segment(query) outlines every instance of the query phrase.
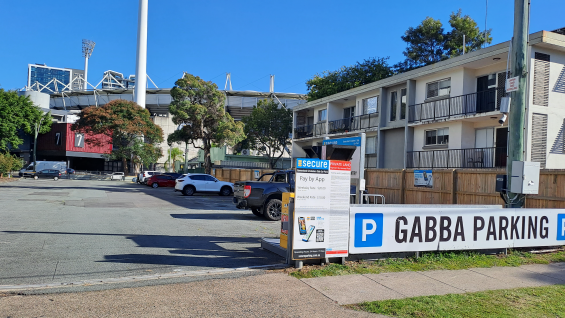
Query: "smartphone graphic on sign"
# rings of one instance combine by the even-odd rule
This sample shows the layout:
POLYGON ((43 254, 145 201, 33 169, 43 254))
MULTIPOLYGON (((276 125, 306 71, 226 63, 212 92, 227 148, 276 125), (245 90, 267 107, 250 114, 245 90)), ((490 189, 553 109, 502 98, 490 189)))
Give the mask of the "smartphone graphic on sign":
POLYGON ((299 217, 299 229, 300 235, 305 235, 307 234, 305 218, 303 217, 299 217))
POLYGON ((426 172, 424 170, 423 175, 423 177, 425 181, 428 181, 428 177, 426 172))
POLYGON ((305 235, 302 240, 305 242, 308 242, 315 228, 315 226, 311 225, 309 229, 308 234, 305 235))

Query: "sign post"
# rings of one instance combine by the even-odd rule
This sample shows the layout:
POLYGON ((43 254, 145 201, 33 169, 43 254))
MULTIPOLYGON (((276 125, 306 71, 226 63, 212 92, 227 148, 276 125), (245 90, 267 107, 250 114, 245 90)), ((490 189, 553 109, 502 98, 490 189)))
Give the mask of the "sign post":
POLYGON ((297 159, 296 170, 295 203, 292 231, 292 260, 321 259, 333 257, 348 257, 349 223, 349 194, 351 171, 351 162, 345 161, 310 159, 297 159))

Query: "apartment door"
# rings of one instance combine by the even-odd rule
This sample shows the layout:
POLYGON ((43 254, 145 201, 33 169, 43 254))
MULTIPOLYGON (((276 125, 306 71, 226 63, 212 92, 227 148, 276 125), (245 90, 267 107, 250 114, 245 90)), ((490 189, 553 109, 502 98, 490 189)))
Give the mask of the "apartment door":
POLYGON ((496 83, 497 81, 496 74, 491 74, 477 78, 477 110, 476 108, 477 113, 492 111, 494 111, 496 107, 496 83))
POLYGON ((507 158, 508 136, 508 128, 506 127, 496 129, 495 146, 495 167, 506 167, 507 163, 507 158))
POLYGON ((475 129, 475 148, 467 154, 467 158, 468 166, 476 168, 493 167, 494 165, 494 128, 484 128, 480 129, 475 129))
POLYGON ((357 127, 352 127, 352 122, 355 116, 355 106, 351 107, 349 107, 344 109, 343 122, 343 128, 345 132, 349 131, 357 129, 355 128, 357 127))

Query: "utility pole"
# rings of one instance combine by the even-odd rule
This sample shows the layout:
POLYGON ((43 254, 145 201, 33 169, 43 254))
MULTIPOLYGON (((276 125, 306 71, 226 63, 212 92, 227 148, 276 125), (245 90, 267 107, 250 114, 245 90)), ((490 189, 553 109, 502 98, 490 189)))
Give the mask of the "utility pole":
MULTIPOLYGON (((511 103, 508 128, 509 132, 507 170, 508 189, 511 189, 512 171, 512 161, 524 161, 524 135, 525 119, 526 97, 526 89, 528 74, 528 65, 527 56, 528 44, 529 0, 515 0, 514 25, 514 34, 512 42, 511 63, 511 77, 518 77, 519 89, 511 93, 511 103)), ((523 194, 508 193, 509 204, 508 207, 515 208, 521 208, 523 204, 523 194)))
POLYGON ((134 101, 144 109, 146 106, 146 99, 147 77, 146 67, 147 59, 147 31, 148 9, 148 0, 139 0, 138 19, 137 44, 135 86, 134 101))

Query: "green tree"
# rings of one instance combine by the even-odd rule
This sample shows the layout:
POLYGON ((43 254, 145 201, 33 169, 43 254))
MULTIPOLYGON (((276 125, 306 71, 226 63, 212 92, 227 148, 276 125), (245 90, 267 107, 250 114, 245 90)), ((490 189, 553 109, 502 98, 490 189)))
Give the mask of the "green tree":
POLYGON ((348 67, 344 66, 335 71, 325 71, 321 74, 317 74, 306 82, 308 93, 308 101, 312 101, 360 86, 380 80, 393 75, 393 70, 387 63, 388 58, 371 58, 364 60, 361 64, 360 62, 348 67))
POLYGON ((177 135, 182 135, 186 142, 204 151, 204 165, 206 174, 210 174, 212 164, 210 156, 210 150, 213 144, 224 145, 224 144, 232 146, 244 138, 243 127, 243 123, 234 121, 232 117, 225 111, 224 106, 225 95, 217 89, 217 85, 211 82, 207 82, 196 76, 186 73, 183 77, 175 82, 175 86, 171 91, 172 101, 169 107, 169 111, 173 116, 172 120, 177 125, 181 126, 180 131, 177 135))
POLYGON ((19 158, 15 156, 13 156, 9 154, 0 153, 0 178, 2 178, 4 174, 9 173, 12 171, 16 171, 22 169, 23 165, 23 161, 19 158))
POLYGON ((154 163, 158 161, 158 159, 162 157, 162 151, 160 147, 156 145, 143 142, 139 139, 135 139, 133 143, 130 147, 132 155, 132 161, 136 167, 140 167, 141 165, 146 166, 150 164, 154 163))
POLYGON ((161 128, 152 122, 149 111, 145 109, 133 102, 124 100, 114 100, 101 107, 91 106, 83 110, 78 121, 72 127, 73 130, 85 134, 85 140, 87 143, 99 146, 107 145, 109 143, 113 144, 113 149, 110 156, 114 159, 122 160, 125 175, 128 175, 127 161, 141 155, 139 141, 142 140, 149 144, 160 143, 163 139, 163 133, 161 128), (106 136, 111 138, 102 138, 102 136, 106 136))
POLYGON ((441 21, 428 17, 421 22, 416 28, 410 27, 401 38, 407 43, 407 47, 403 53, 406 58, 405 61, 395 64, 394 68, 397 73, 411 70, 420 67, 433 64, 451 57, 461 55, 463 51, 463 35, 465 35, 466 52, 470 52, 475 51, 481 48, 483 44, 492 42, 491 31, 481 32, 475 21, 467 15, 462 15, 461 9, 456 12, 452 12, 449 22, 451 27, 450 32, 445 32, 441 21))
POLYGON ((450 57, 461 55, 463 51, 463 35, 465 35, 465 53, 472 52, 480 49, 485 43, 489 44, 492 42, 491 29, 487 30, 487 32, 481 31, 474 20, 467 15, 462 16, 461 8, 456 12, 451 13, 449 22, 452 28, 452 30, 446 34, 446 45, 445 43, 446 54, 450 57))
POLYGON ((0 88, 0 151, 7 151, 11 148, 17 148, 24 142, 18 131, 22 131, 28 134, 33 134, 37 123, 42 122, 38 131, 39 135, 50 131, 52 123, 50 113, 44 114, 40 107, 34 105, 32 101, 28 97, 19 95, 14 91, 5 91, 0 88))
POLYGON ((250 115, 242 119, 245 125, 244 131, 247 137, 247 143, 251 149, 254 149, 269 157, 270 168, 274 169, 277 162, 284 153, 286 147, 291 145, 290 135, 292 131, 293 115, 291 110, 287 109, 283 106, 279 106, 273 99, 260 100, 250 115))
POLYGON ((408 45, 403 53, 406 58, 406 61, 394 65, 400 72, 405 71, 419 67, 429 65, 440 61, 446 59, 445 50, 446 36, 441 21, 426 17, 417 28, 410 27, 401 38, 405 41, 408 45))
POLYGON ((183 154, 182 150, 176 147, 172 148, 167 149, 167 160, 165 163, 165 169, 170 169, 168 168, 174 166, 174 162, 178 161, 181 157, 182 159, 183 154))

